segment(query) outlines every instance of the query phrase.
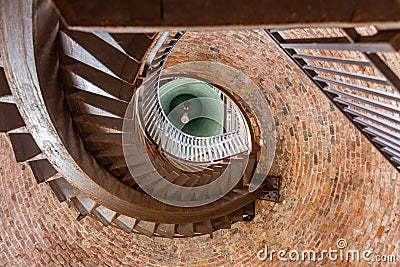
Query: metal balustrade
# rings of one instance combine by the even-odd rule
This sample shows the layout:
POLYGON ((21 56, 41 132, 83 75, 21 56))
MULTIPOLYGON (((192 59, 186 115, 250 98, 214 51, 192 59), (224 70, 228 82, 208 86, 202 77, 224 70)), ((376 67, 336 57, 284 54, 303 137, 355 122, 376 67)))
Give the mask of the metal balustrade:
POLYGON ((313 82, 348 118, 385 157, 400 171, 400 80, 395 71, 399 71, 400 56, 398 52, 400 48, 400 30, 379 30, 373 27, 362 28, 326 28, 322 29, 310 28, 305 28, 289 30, 264 30, 277 44, 300 68, 313 82))
MULTIPOLYGON (((224 113, 224 123, 223 127, 226 132, 233 132, 238 131, 242 128, 245 128, 243 124, 242 118, 240 116, 240 112, 237 107, 227 95, 220 90, 216 88, 212 84, 202 81, 202 82, 207 84, 212 90, 218 94, 224 104, 225 108, 224 113)), ((197 82, 201 81, 194 79, 188 75, 175 75, 174 73, 174 78, 169 77, 161 76, 160 81, 160 89, 164 85, 171 81, 182 79, 186 79, 190 78, 197 82)), ((245 130, 242 131, 245 132, 245 130)))
POLYGON ((162 69, 167 58, 173 47, 179 39, 183 36, 184 32, 179 32, 175 34, 164 33, 150 55, 150 60, 148 60, 147 73, 146 77, 137 95, 137 113, 141 123, 141 127, 146 137, 156 145, 161 147, 164 153, 171 157, 175 157, 179 160, 187 161, 186 164, 195 163, 211 163, 243 153, 248 152, 251 146, 251 139, 248 127, 242 114, 237 106, 224 94, 217 89, 212 88, 220 93, 221 99, 228 107, 225 111, 224 125, 228 131, 219 135, 208 137, 202 137, 192 136, 181 131, 169 121, 161 105, 159 93, 160 84, 164 84, 169 81, 161 81, 161 75, 162 69), (228 117, 231 119, 229 125, 225 122, 228 117))

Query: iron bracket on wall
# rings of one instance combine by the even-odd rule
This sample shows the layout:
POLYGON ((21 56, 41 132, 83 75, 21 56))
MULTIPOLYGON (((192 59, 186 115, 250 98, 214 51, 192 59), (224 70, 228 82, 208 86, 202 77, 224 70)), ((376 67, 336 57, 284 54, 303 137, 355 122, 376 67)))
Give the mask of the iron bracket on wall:
POLYGON ((265 180, 265 186, 263 192, 263 196, 259 199, 270 201, 277 203, 279 202, 280 195, 279 191, 282 177, 280 176, 268 176, 265 180))

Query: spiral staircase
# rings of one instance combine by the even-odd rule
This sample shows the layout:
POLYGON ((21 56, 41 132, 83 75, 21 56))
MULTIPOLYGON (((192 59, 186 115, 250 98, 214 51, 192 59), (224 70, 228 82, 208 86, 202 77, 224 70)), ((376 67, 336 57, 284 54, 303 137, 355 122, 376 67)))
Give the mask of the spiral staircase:
MULTIPOLYGON (((264 130, 259 116, 244 99, 229 88, 206 79, 199 81, 213 87, 230 107, 229 117, 238 122, 220 135, 201 137, 186 134, 171 123, 160 102, 160 86, 170 81, 184 78, 199 79, 185 75, 163 75, 164 65, 177 42, 184 37, 185 32, 179 31, 152 33, 101 31, 75 29, 66 25, 60 18, 51 1, 41 0, 2 2, 0 81, 0 130, 9 136, 17 161, 28 163, 38 183, 47 183, 61 202, 66 202, 78 211, 77 221, 91 215, 106 226, 111 225, 132 233, 171 238, 209 234, 220 229, 229 229, 234 222, 252 220, 255 215, 255 200, 260 199, 279 202, 280 177, 267 176, 273 160, 274 144, 269 141, 274 134, 274 125, 269 125, 270 133, 264 130)), ((320 42, 326 47, 315 47, 316 40, 283 39, 279 29, 266 31, 281 47, 356 124, 398 169, 399 165, 398 91, 390 91, 385 87, 380 91, 325 78, 316 73, 323 72, 400 88, 395 72, 384 71, 374 55, 369 54, 367 45, 362 51, 362 43, 382 42, 382 39, 367 40, 351 39, 351 32, 347 29, 347 47, 329 46, 331 39, 321 38, 320 42), (371 63, 354 59, 345 53, 335 57, 312 54, 311 49, 322 49, 338 51, 348 49, 349 43, 371 60, 376 59, 374 66, 383 76, 379 78, 333 70, 309 64, 304 60, 318 60, 363 66, 371 63), (359 95, 345 89, 339 92, 327 84, 334 84, 363 93, 359 95), (310 49, 308 54, 297 52, 301 48, 310 49), (378 98, 367 99, 370 93, 378 98), (372 110, 371 105, 383 110, 372 110), (377 121, 376 116, 385 119, 377 121)), ((386 44, 399 34, 397 30, 382 35, 386 44)))
POLYGON ((259 127, 251 111, 238 99, 222 87, 213 87, 231 107, 229 117, 235 118, 237 126, 219 135, 206 137, 197 137, 186 134, 172 125, 163 111, 159 99, 160 82, 165 61, 184 32, 138 33, 83 32, 68 29, 61 21, 50 1, 28 1, 19 8, 17 3, 5 3, 1 14, 13 14, 3 16, 4 29, 2 33, 0 103, 0 130, 9 136, 18 162, 28 162, 38 183, 47 183, 61 202, 66 202, 78 211, 77 221, 89 215, 106 225, 112 225, 128 232, 172 238, 209 234, 218 229, 229 229, 234 222, 252 220, 255 215, 255 200, 269 194, 269 200, 278 201, 279 177, 270 177, 254 190, 248 190, 253 176, 266 178, 268 173, 258 173, 258 162, 261 156, 261 139, 259 127), (28 23, 17 23, 24 20, 28 23))

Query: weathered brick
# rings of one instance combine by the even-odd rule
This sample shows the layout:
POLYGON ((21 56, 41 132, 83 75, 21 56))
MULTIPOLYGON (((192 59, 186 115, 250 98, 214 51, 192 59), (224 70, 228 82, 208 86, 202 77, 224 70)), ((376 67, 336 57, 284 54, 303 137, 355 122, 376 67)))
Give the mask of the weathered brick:
MULTIPOLYGON (((0 265, 19 266, 47 265, 96 266, 112 265, 141 266, 192 266, 196 265, 213 266, 255 266, 263 264, 256 258, 256 253, 266 245, 275 250, 309 248, 320 250, 334 247, 338 238, 346 238, 350 248, 371 249, 376 254, 399 254, 400 224, 398 217, 399 201, 400 179, 399 175, 391 166, 330 103, 326 98, 261 31, 227 31, 223 32, 199 32, 189 33, 180 41, 168 60, 169 65, 191 61, 207 60, 223 63, 242 71, 253 80, 268 99, 277 124, 278 148, 271 174, 283 175, 282 190, 286 205, 257 201, 257 216, 252 223, 236 223, 231 230, 216 231, 212 237, 206 236, 173 240, 160 238, 149 238, 133 234, 129 235, 118 229, 103 226, 89 216, 78 223, 75 219, 78 213, 58 201, 47 185, 37 185, 29 166, 23 171, 22 165, 15 162, 9 142, 3 134, 0 139, 0 265), (286 114, 282 111, 286 107, 290 107, 286 114)), ((322 266, 337 266, 333 262, 323 261, 322 266)), ((306 31, 298 30, 298 36, 306 35, 306 31)), ((280 262, 274 261, 272 265, 283 266, 280 262)))

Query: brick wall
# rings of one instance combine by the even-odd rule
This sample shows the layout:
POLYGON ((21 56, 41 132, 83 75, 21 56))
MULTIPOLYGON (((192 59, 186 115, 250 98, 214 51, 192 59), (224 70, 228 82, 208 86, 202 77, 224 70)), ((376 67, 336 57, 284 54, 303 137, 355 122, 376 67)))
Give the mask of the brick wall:
MULTIPOLYGON (((169 65, 183 62, 204 60, 224 63, 240 70, 249 76, 260 88, 270 103, 277 127, 277 151, 272 173, 283 175, 282 193, 285 201, 277 205, 261 201, 257 202, 257 217, 250 223, 238 223, 230 230, 221 230, 209 236, 173 240, 126 234, 120 230, 104 227, 91 218, 76 222, 77 212, 58 202, 47 185, 37 185, 28 166, 16 163, 6 136, 0 136, 0 266, 61 266, 118 266, 122 265, 177 266, 244 266, 266 264, 257 259, 256 253, 266 245, 271 249, 310 249, 323 250, 336 245, 337 238, 345 238, 352 249, 371 249, 376 254, 400 254, 399 202, 400 176, 384 159, 301 73, 261 31, 229 31, 216 33, 188 33, 180 42, 169 59, 169 65)), ((338 266, 336 262, 322 262, 324 266, 338 266)), ((304 265, 316 266, 306 261, 304 265)), ((275 266, 281 266, 280 262, 275 261, 275 266)))

